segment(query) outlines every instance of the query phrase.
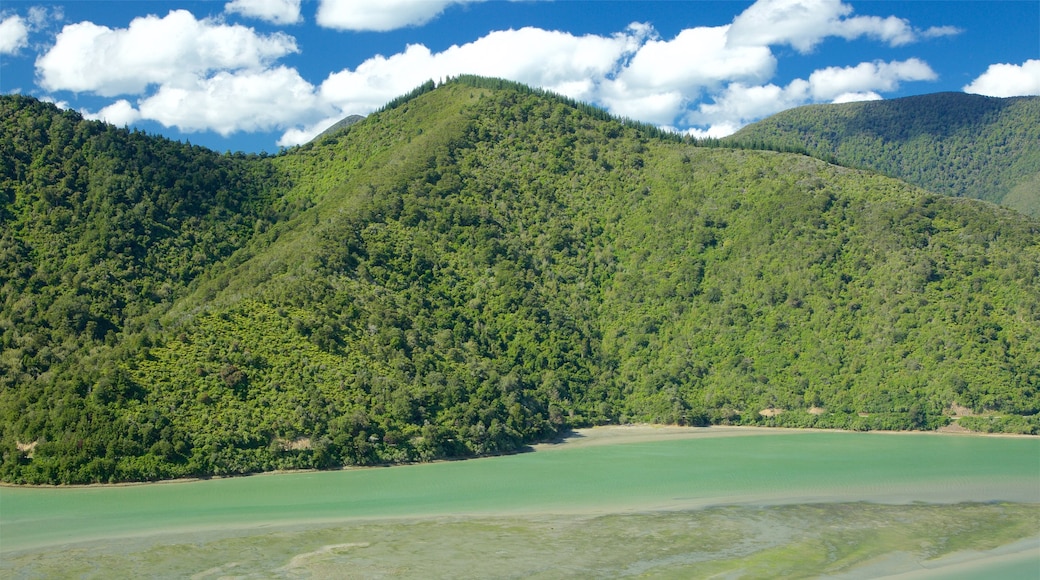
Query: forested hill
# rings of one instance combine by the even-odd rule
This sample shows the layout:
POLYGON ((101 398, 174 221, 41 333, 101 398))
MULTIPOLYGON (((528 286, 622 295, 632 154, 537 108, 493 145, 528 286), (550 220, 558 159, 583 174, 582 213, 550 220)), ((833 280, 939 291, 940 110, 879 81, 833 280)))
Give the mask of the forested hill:
POLYGON ((1040 97, 995 98, 961 93, 940 93, 889 100, 827 105, 811 105, 786 111, 744 128, 722 142, 758 148, 795 149, 846 165, 873 169, 945 195, 992 201, 1034 216, 1040 216, 1040 97))
POLYGON ((1040 398, 1040 222, 989 204, 933 195, 893 179, 786 153, 698 147, 557 97, 508 83, 468 77, 436 87, 431 83, 352 126, 276 156, 226 155, 93 122, 24 97, 2 97, 0 281, 0 479, 14 483, 117 481, 422 460, 510 451, 570 427, 613 422, 714 423, 884 429, 933 429, 968 408, 977 428, 1036 432, 1040 398))

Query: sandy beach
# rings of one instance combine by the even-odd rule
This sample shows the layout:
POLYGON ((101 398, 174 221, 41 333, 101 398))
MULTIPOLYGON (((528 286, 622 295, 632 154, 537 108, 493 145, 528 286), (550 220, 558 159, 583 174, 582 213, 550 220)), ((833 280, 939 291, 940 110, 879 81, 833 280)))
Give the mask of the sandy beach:
POLYGON ((549 451, 553 449, 647 442, 681 439, 747 436, 790 433, 800 431, 791 429, 762 427, 728 426, 690 427, 669 425, 632 424, 628 425, 608 425, 576 429, 565 433, 555 441, 537 444, 530 446, 536 451, 549 451))
MULTIPOLYGON (((830 429, 804 429, 773 427, 743 426, 723 426, 693 427, 670 425, 640 424, 628 424, 626 425, 607 425, 575 429, 565 433, 555 441, 535 444, 530 447, 536 451, 549 451, 554 449, 632 443, 651 442, 681 439, 756 436, 768 434, 792 434, 825 432, 852 433, 853 431, 830 429)), ((880 436, 891 435, 910 435, 955 437, 981 437, 1026 438, 1037 437, 1030 435, 977 433, 965 430, 947 430, 945 431, 874 431, 864 432, 880 436)))

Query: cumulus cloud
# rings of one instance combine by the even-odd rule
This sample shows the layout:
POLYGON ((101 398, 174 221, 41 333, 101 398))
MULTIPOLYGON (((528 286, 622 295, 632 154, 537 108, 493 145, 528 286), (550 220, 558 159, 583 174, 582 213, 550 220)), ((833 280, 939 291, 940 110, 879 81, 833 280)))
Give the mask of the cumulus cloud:
POLYGON ((141 114, 130 102, 125 99, 121 99, 103 108, 98 111, 93 113, 87 110, 82 110, 81 114, 88 119, 103 121, 118 126, 127 126, 141 119, 141 114))
POLYGON ((735 45, 789 45, 803 53, 809 52, 827 37, 835 36, 850 40, 862 37, 873 38, 897 46, 917 41, 922 37, 934 37, 960 33, 955 27, 935 27, 922 31, 915 29, 907 20, 893 16, 886 17, 870 16, 852 16, 853 8, 839 0, 759 0, 735 19, 728 40, 735 45))
MULTIPOLYGON (((319 100, 316 87, 301 77, 297 70, 274 64, 277 59, 298 51, 294 38, 281 33, 263 35, 250 28, 208 19, 198 20, 188 11, 174 10, 164 17, 148 16, 134 19, 126 29, 113 29, 84 21, 64 27, 52 48, 36 60, 39 82, 45 89, 95 93, 102 96, 139 95, 135 103, 123 98, 95 112, 83 111, 87 117, 122 125, 148 119, 187 132, 212 130, 224 136, 240 131, 266 131, 284 129, 331 115, 335 110, 319 100)), ((242 2, 237 8, 257 9, 261 4, 242 2)))
POLYGON ((478 0, 320 0, 316 18, 318 24, 324 27, 342 30, 365 31, 387 31, 405 27, 422 25, 439 16, 448 6, 483 1, 478 0))
POLYGON ((15 54, 22 48, 28 45, 28 38, 29 28, 24 18, 17 15, 13 15, 0 20, 0 55, 11 55, 15 54))
POLYGON ((91 92, 103 96, 142 93, 150 84, 189 84, 202 75, 219 70, 258 69, 281 57, 298 51, 293 37, 280 33, 262 35, 250 28, 197 19, 188 11, 176 10, 161 18, 152 15, 134 19, 126 29, 113 29, 86 21, 65 26, 51 49, 36 60, 36 67, 40 85, 47 90, 68 90, 76 92, 91 92))
POLYGON ((267 70, 255 71, 221 72, 208 78, 199 80, 192 86, 163 86, 155 94, 140 101, 139 110, 142 118, 152 119, 166 126, 174 126, 186 132, 212 130, 224 136, 240 131, 266 131, 285 128, 328 115, 332 110, 318 100, 314 86, 302 78, 296 70, 284 66, 267 70))
POLYGON ((267 131, 287 128, 300 123, 327 115, 333 110, 319 100, 314 86, 306 81, 292 68, 278 67, 273 69, 258 71, 221 72, 211 77, 197 80, 192 86, 162 86, 153 95, 139 100, 138 107, 134 107, 127 99, 121 99, 97 112, 81 111, 86 118, 100 120, 117 125, 127 125, 142 119, 152 120, 168 127, 176 127, 183 132, 214 131, 224 136, 241 131, 267 131))
POLYGON ((759 0, 734 19, 728 38, 729 42, 734 45, 766 46, 777 44, 788 44, 805 53, 810 50, 825 37, 832 33, 835 26, 841 19, 852 12, 852 8, 836 0, 759 0))
MULTIPOLYGON (((740 126, 722 122, 711 125, 706 129, 696 128, 698 127, 689 128, 683 131, 676 131, 697 139, 703 139, 708 138, 719 139, 732 134, 739 130, 740 126)), ((672 130, 676 130, 673 126, 672 130)))
POLYGON ((1036 59, 1026 60, 1022 65, 1003 63, 990 65, 984 73, 962 89, 966 92, 996 97, 1006 97, 1040 95, 1040 60, 1036 59))
POLYGON ((876 92, 872 91, 866 91, 864 92, 850 92, 839 95, 832 100, 832 103, 837 104, 853 102, 857 102, 879 100, 883 100, 882 96, 876 92))
POLYGON ((309 142, 324 131, 348 115, 340 113, 335 116, 325 118, 321 120, 303 127, 298 126, 286 130, 276 143, 280 147, 288 147, 309 142))
POLYGON ((738 129, 752 120, 761 118, 789 108, 805 104, 809 96, 809 82, 797 78, 784 88, 774 84, 760 85, 747 85, 743 83, 733 83, 715 95, 712 103, 703 103, 685 117, 686 124, 697 126, 707 126, 706 135, 720 137, 738 129))
POLYGON ((728 26, 715 27, 699 27, 682 31, 672 40, 663 40, 652 37, 640 47, 616 77, 604 83, 601 99, 610 111, 616 114, 662 124, 672 123, 688 101, 697 97, 703 89, 716 87, 725 82, 758 82, 769 78, 775 70, 776 60, 767 46, 729 46, 727 42, 728 26))
POLYGON ((233 0, 225 5, 225 13, 236 13, 246 17, 259 19, 276 24, 294 24, 301 21, 301 0, 233 0))
POLYGON ((892 46, 898 46, 915 42, 918 38, 918 32, 912 28, 907 20, 892 16, 885 18, 874 16, 860 16, 843 20, 834 27, 834 34, 849 40, 865 36, 874 38, 886 42, 892 46))
POLYGON ((905 61, 886 62, 878 61, 860 64, 853 67, 830 67, 813 72, 809 78, 810 92, 815 101, 833 101, 840 97, 877 91, 892 91, 897 89, 901 81, 920 81, 935 80, 937 75, 928 64, 919 59, 912 58, 905 61))

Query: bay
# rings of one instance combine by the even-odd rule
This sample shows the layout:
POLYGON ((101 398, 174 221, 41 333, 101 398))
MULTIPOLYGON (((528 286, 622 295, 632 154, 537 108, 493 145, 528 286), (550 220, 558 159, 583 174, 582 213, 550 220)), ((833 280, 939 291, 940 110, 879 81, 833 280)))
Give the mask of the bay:
MULTIPOLYGON (((770 518, 834 518, 834 511, 752 511, 771 506, 849 506, 864 502, 887 506, 971 504, 978 518, 988 518, 986 504, 1040 504, 1040 439, 908 434, 801 431, 725 430, 711 428, 682 430, 649 440, 604 445, 582 444, 582 439, 596 440, 596 430, 579 432, 568 444, 541 447, 538 452, 469 460, 392 467, 297 473, 141 485, 62 488, 1 488, 0 493, 0 559, 28 575, 77 545, 93 545, 89 553, 100 554, 118 538, 138 547, 107 565, 127 565, 138 555, 189 540, 198 550, 203 537, 218 569, 229 561, 216 547, 230 541, 234 553, 250 543, 278 543, 272 533, 305 535, 316 530, 340 530, 319 541, 331 541, 364 527, 377 536, 403 521, 412 532, 433 521, 465 538, 479 522, 512 522, 525 530, 550 520, 564 528, 599 518, 634 517, 686 514, 684 521, 717 517, 726 506, 742 506, 739 512, 724 512, 745 523, 770 518)), ((922 521, 946 521, 950 512, 921 512, 922 521)), ((284 564, 305 553, 292 548, 271 562, 284 564)), ((1016 541, 1040 535, 1040 521, 1035 532, 1016 528, 1016 541)), ((784 550, 799 543, 795 536, 777 538, 784 550)), ((775 534, 759 535, 766 546, 775 534)), ((1017 511, 1004 507, 1001 518, 1017 511)))

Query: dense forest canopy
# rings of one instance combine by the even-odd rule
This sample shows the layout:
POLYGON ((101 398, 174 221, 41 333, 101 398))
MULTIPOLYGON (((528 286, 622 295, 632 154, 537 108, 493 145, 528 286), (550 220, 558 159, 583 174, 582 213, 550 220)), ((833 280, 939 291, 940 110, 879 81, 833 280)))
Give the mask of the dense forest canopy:
POLYGON ((751 125, 721 141, 725 145, 756 148, 793 149, 844 165, 874 169, 940 194, 981 199, 1004 205, 1033 216, 1040 216, 1040 97, 997 98, 960 93, 939 93, 898 99, 829 105, 811 105, 783 112, 751 125))
POLYGON ((1040 394, 1040 222, 989 204, 933 195, 903 182, 793 154, 699 146, 540 91, 492 79, 464 77, 436 86, 431 82, 362 120, 276 156, 227 155, 95 122, 25 97, 1 97, 0 274, 0 480, 27 483, 120 481, 424 460, 511 451, 571 427, 617 422, 774 425, 863 429, 933 429, 970 410, 977 429, 1036 433, 1040 394))

